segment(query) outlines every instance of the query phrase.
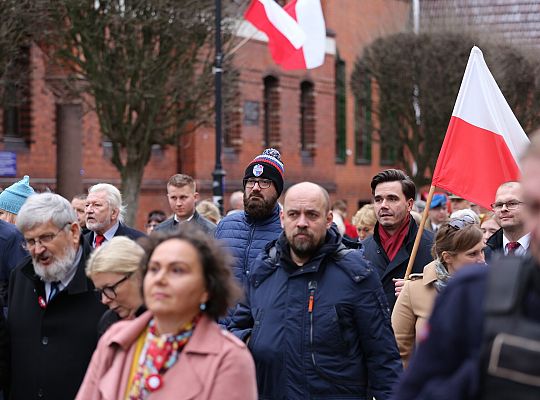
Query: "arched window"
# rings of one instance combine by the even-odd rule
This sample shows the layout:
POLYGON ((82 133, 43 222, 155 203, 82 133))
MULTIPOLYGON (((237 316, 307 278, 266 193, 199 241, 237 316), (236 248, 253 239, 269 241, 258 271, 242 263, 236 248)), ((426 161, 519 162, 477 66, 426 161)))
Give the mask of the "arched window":
POLYGON ((308 81, 303 81, 300 86, 301 91, 300 100, 300 135, 301 151, 304 156, 314 156, 316 147, 315 136, 315 103, 314 86, 312 82, 308 81))
POLYGON ((263 147, 273 147, 278 149, 281 147, 280 132, 280 107, 279 84, 279 80, 273 76, 268 76, 264 78, 264 106, 263 147))

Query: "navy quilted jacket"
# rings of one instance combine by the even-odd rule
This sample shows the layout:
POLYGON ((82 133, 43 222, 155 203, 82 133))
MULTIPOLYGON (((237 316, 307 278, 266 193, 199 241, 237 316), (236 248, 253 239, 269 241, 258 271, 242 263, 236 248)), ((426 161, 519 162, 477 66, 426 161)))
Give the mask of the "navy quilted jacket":
POLYGON ((229 251, 235 258, 233 269, 234 274, 239 283, 245 288, 251 267, 256 258, 267 243, 278 238, 282 230, 279 216, 280 212, 280 208, 277 203, 270 217, 263 220, 255 220, 244 212, 240 212, 229 215, 223 218, 218 225, 215 234, 215 238, 221 240, 229 251))

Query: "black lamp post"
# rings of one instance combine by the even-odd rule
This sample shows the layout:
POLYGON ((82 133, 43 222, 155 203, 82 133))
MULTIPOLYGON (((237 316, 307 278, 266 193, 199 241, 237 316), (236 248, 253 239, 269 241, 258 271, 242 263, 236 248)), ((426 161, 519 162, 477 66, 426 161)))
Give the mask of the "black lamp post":
POLYGON ((223 179, 226 173, 223 169, 221 160, 222 150, 222 65, 223 58, 221 40, 221 0, 215 0, 215 63, 214 67, 215 83, 215 168, 212 174, 213 178, 213 201, 218 207, 223 216, 223 193, 224 195, 223 179))

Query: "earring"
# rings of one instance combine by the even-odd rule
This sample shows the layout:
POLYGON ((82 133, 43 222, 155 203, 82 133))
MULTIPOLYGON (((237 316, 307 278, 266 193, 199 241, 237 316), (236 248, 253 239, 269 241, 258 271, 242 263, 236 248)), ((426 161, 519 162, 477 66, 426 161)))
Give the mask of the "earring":
POLYGON ((201 303, 199 307, 201 309, 199 310, 204 312, 206 309, 206 303, 201 303))

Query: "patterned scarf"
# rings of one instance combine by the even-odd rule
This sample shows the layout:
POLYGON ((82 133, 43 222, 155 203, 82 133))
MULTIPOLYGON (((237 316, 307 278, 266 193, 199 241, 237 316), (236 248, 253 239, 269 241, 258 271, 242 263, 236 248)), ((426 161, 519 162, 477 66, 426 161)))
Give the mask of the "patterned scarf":
POLYGON ((154 319, 150 321, 147 335, 144 346, 140 354, 136 371, 133 378, 133 383, 129 392, 127 399, 132 400, 141 400, 145 399, 154 391, 161 387, 163 374, 177 362, 180 353, 191 337, 198 321, 200 318, 200 314, 190 322, 185 325, 177 335, 167 334, 161 335, 157 333, 156 325, 154 319))
POLYGON ((435 288, 436 288, 437 292, 441 292, 447 285, 450 278, 450 275, 448 271, 444 265, 438 260, 439 259, 435 260, 435 270, 437 279, 434 284, 435 288))

